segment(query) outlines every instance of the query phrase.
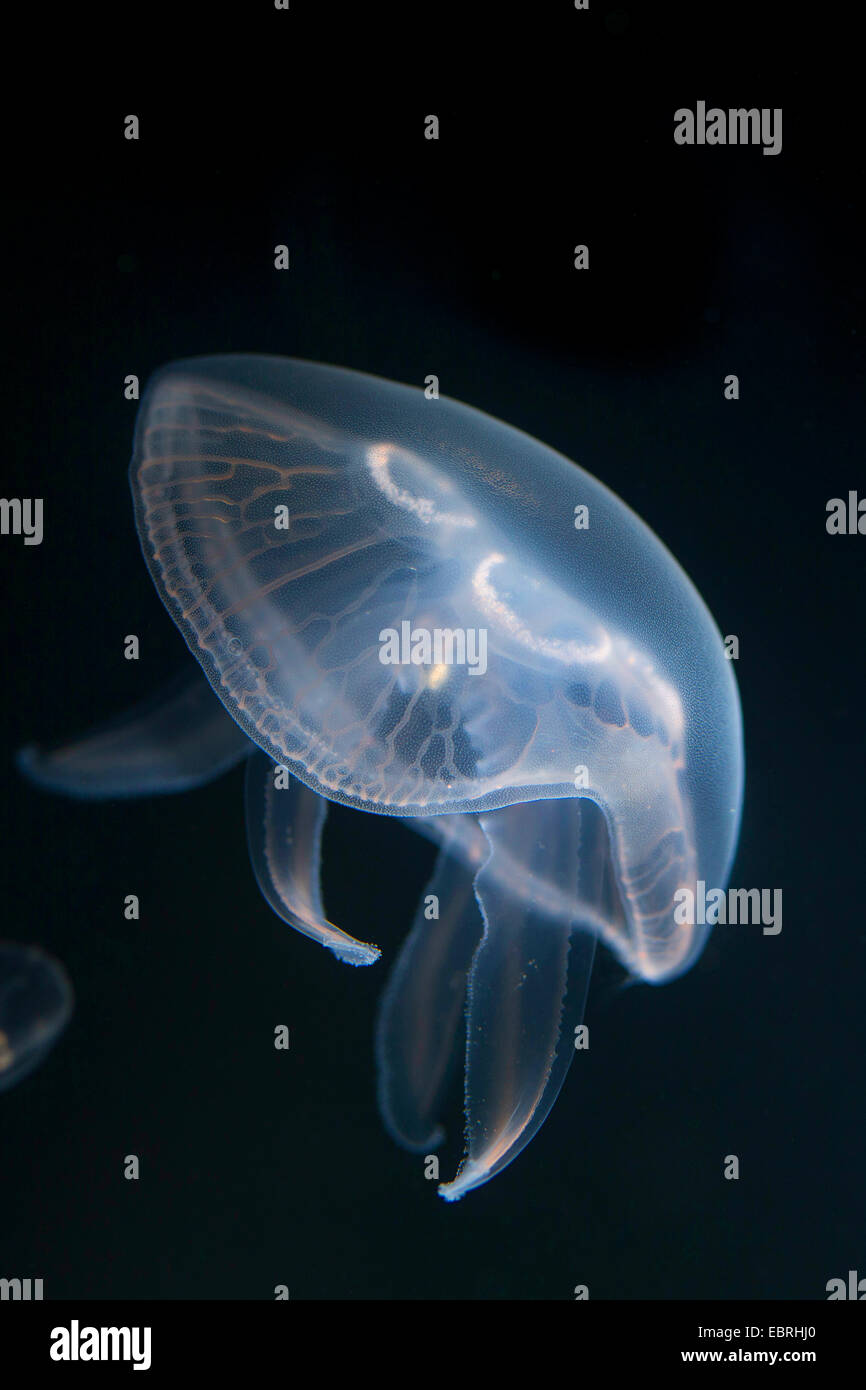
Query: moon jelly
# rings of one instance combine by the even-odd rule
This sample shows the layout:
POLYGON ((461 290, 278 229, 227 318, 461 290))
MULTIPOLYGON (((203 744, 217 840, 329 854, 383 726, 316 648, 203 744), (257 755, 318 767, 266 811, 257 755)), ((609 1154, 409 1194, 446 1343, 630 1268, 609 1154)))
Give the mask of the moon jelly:
POLYGON ((701 951, 708 928, 684 920, 676 905, 700 880, 724 888, 736 845, 743 783, 741 717, 733 671, 708 610, 674 558, 627 506, 588 473, 534 439, 469 407, 364 374, 290 359, 228 355, 173 363, 154 377, 141 404, 130 473, 141 547, 157 589, 210 685, 191 684, 58 751, 25 751, 21 766, 35 781, 66 794, 115 796, 174 790, 206 781, 249 751, 246 792, 250 853, 263 894, 280 917, 351 965, 373 964, 380 951, 327 920, 320 888, 321 839, 328 800, 405 822, 439 845, 434 874, 385 991, 376 1039, 380 1104, 389 1131, 407 1146, 424 1152, 441 1138, 440 1109, 448 1059, 461 1046, 465 1060, 466 1153, 455 1180, 439 1189, 451 1201, 500 1172, 521 1151, 548 1114, 568 1068, 598 940, 638 979, 660 984, 684 972, 701 951))
POLYGON ((42 1062, 68 1021, 72 1010, 72 989, 65 971, 59 963, 41 950, 3 941, 0 945, 0 1092, 14 1085, 42 1062))

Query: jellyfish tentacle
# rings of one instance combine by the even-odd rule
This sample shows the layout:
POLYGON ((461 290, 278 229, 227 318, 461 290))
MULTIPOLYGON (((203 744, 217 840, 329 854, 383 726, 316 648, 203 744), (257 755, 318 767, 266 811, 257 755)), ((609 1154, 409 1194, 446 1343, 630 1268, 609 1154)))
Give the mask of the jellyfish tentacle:
POLYGON ((357 940, 327 921, 320 891, 321 841, 328 803, 258 750, 248 760, 245 787, 246 817, 249 849, 259 888, 273 911, 293 928, 331 950, 340 961, 357 966, 373 964, 381 954, 377 946, 357 940))
POLYGON ((602 888, 603 837, 596 817, 586 843, 581 844, 581 802, 576 799, 517 804, 478 818, 491 850, 475 879, 475 891, 485 927, 471 965, 467 989, 465 1089, 466 1153, 454 1181, 439 1186, 440 1195, 452 1202, 482 1184, 511 1163, 541 1127, 559 1093, 575 1049, 575 1029, 582 1019, 596 942, 595 932, 581 926, 581 905, 584 901, 592 917, 592 899, 602 888), (542 884, 576 878, 584 856, 587 862, 584 882, 574 897, 572 912, 564 917, 556 898, 546 898, 542 884))
POLYGON ((424 1152, 441 1144, 444 1132, 437 1122, 453 1059, 458 1054, 465 1003, 466 977, 483 925, 474 890, 475 871, 489 849, 474 817, 441 817, 436 836, 441 845, 433 873, 419 904, 412 927, 391 970, 380 1008, 376 1038, 379 1107, 387 1130, 403 1148, 424 1152), (474 841, 468 845, 468 834, 474 830, 474 841))
POLYGON ((29 745, 18 752, 16 759, 19 770, 31 783, 51 792, 79 799, 131 798, 180 792, 205 785, 231 769, 249 753, 253 745, 216 697, 201 673, 195 669, 176 678, 151 697, 78 738, 51 750, 29 745))

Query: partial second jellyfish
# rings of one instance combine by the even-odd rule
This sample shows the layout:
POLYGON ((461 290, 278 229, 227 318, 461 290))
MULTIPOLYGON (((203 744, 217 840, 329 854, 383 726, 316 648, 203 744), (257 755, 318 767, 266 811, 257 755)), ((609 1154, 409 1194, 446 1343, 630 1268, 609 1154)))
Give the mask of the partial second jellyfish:
POLYGON ((58 961, 37 947, 21 945, 3 941, 0 945, 0 1092, 14 1086, 42 1063, 68 1022, 73 1009, 73 990, 66 971, 58 961))

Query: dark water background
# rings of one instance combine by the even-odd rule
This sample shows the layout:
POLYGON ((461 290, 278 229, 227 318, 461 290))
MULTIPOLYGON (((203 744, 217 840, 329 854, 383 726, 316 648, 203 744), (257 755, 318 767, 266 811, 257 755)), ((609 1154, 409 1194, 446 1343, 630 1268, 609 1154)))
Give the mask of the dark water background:
MULTIPOLYGON (((826 500, 866 486, 862 457, 863 325, 862 229, 839 150, 802 101, 765 82, 707 86, 696 75, 606 97, 578 83, 558 99, 491 102, 437 91, 312 96, 312 82, 201 110, 159 90, 67 118, 51 149, 20 160, 3 211, 6 319, 1 495, 45 498, 44 544, 0 540, 2 686, 0 841, 1 936, 45 945, 66 963, 78 998, 74 1021, 42 1070, 0 1098, 0 1275, 44 1278, 46 1297, 270 1298, 282 1282, 296 1298, 569 1298, 578 1282, 600 1298, 822 1298, 827 1279, 866 1266, 864 1237, 863 580, 866 538, 826 535, 826 500), (616 969, 603 963, 588 1003, 592 1043, 535 1141, 502 1176, 452 1208, 438 1200, 417 1159, 393 1147, 377 1117, 372 1050, 376 1003, 431 866, 433 849, 399 825, 335 808, 325 842, 325 899, 332 919, 384 949, 378 967, 353 971, 281 924, 257 893, 244 842, 241 771, 185 797, 115 805, 64 803, 21 784, 10 763, 20 744, 65 738, 154 690, 188 658, 140 560, 126 477, 136 407, 123 399, 123 378, 185 355, 263 351, 341 364, 413 384, 436 372, 442 390, 535 435, 596 474, 646 519, 691 576, 724 633, 738 634, 747 766, 745 813, 733 884, 784 890, 783 933, 721 926, 692 972, 667 987, 620 989, 616 969), (676 148, 672 112, 696 101, 785 107, 784 150, 676 148), (140 112, 148 138, 129 148, 117 134, 126 109, 140 112), (428 110, 442 116, 438 145, 420 138, 428 110), (591 272, 572 270, 572 247, 589 243, 591 272), (142 660, 121 659, 125 634, 141 636, 142 660), (123 920, 123 897, 140 894, 142 921, 123 920), (292 1028, 288 1055, 271 1046, 276 1023, 292 1028), (273 270, 275 243, 290 245, 291 271, 273 270), (723 400, 723 376, 740 375, 740 402, 723 400), (123 1158, 140 1155, 141 1181, 123 1181, 123 1158), (740 1155, 741 1180, 722 1181, 726 1154, 740 1155)), ((453 1174, 461 1148, 456 1091, 442 1176, 453 1174)), ((640 27, 600 39, 641 49, 640 27)))

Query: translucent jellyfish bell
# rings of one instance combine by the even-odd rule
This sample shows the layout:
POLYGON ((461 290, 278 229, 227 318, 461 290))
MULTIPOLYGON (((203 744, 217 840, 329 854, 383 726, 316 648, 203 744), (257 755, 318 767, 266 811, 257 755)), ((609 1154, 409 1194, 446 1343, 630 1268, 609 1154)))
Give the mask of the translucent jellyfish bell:
POLYGON ((598 938, 639 978, 658 983, 684 971, 700 951, 708 928, 681 919, 682 890, 725 886, 737 839, 743 774, 740 709, 732 669, 709 611, 670 553, 624 504, 588 473, 533 439, 473 409, 371 376, 289 359, 238 355, 175 363, 154 377, 140 409, 130 481, 143 553, 160 594, 232 721, 209 720, 200 758, 194 731, 175 718, 154 713, 150 776, 140 777, 143 717, 112 727, 111 750, 103 759, 99 733, 53 754, 28 753, 25 769, 43 784, 74 792, 79 761, 82 793, 148 790, 190 785, 238 759, 237 726, 260 751, 247 765, 247 818, 253 860, 261 888, 279 915, 353 964, 373 963, 379 953, 327 921, 319 892, 320 845, 327 800, 402 818, 441 845, 434 877, 386 991, 377 1037, 381 1105, 389 1128, 404 1144, 423 1149, 435 1142, 446 1064, 465 1024, 467 1156, 445 1197, 459 1197, 510 1163, 546 1117, 568 1067, 598 938))

